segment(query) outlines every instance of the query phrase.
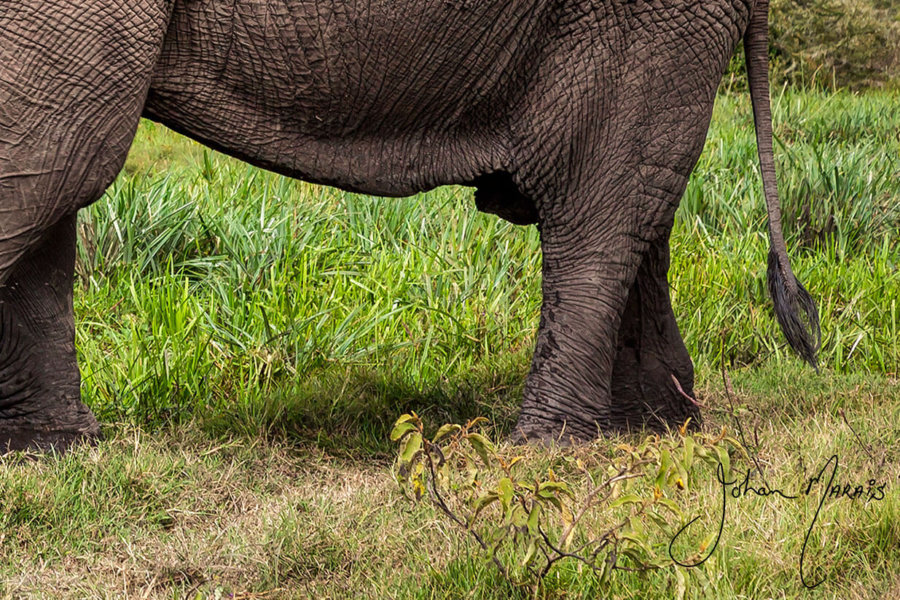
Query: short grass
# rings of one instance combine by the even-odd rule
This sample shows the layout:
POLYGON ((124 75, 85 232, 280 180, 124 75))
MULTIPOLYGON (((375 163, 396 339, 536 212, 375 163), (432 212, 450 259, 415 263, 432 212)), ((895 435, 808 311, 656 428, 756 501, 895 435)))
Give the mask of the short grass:
MULTIPOLYGON (((58 460, 0 459, 0 595, 12 597, 226 597, 525 598, 535 590, 508 585, 428 506, 410 506, 398 495, 389 475, 389 427, 399 414, 413 409, 434 424, 488 415, 501 437, 512 425, 530 357, 540 301, 540 253, 537 233, 476 212, 468 189, 447 187, 409 199, 379 200, 280 178, 213 153, 152 123, 144 123, 122 175, 102 200, 81 215, 76 306, 84 398, 103 421, 106 441, 58 460)), ((823 322, 822 374, 804 367, 786 350, 764 290, 766 235, 748 101, 741 94, 720 97, 705 152, 688 187, 673 234, 671 282, 676 314, 698 372, 698 390, 710 429, 735 428, 735 414, 773 481, 791 489, 837 452, 842 482, 888 482, 885 500, 867 503, 838 500, 826 504, 810 547, 813 566, 828 579, 816 592, 821 597, 880 598, 900 594, 900 429, 900 241, 900 97, 886 93, 830 95, 785 91, 774 99, 780 177, 794 269, 817 301, 823 322), (718 375, 723 364, 735 380, 736 398, 727 399, 718 375)), ((685 574, 686 597, 793 597, 805 593, 797 571, 800 551, 815 505, 748 497, 730 503, 726 534, 710 562, 685 574)), ((543 597, 671 598, 680 591, 677 571, 617 575, 606 590, 572 565, 562 565, 536 594, 543 597)), ((715 478, 699 474, 682 500, 686 512, 714 511, 715 478)), ((526 449, 537 471, 555 463, 565 451, 526 449)), ((568 452, 599 454, 614 451, 615 439, 568 452)))

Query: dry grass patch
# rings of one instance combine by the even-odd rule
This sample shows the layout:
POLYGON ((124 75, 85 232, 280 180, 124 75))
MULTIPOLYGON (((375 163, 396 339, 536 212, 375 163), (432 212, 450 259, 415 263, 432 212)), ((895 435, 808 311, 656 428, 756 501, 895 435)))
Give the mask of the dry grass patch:
MULTIPOLYGON (((106 441, 59 459, 0 458, 0 598, 244 598, 463 598, 473 591, 482 598, 531 598, 535 589, 510 585, 478 554, 462 532, 444 521, 428 503, 410 504, 399 495, 387 462, 338 459, 314 447, 246 437, 212 439, 195 424, 149 434, 128 424, 112 427, 106 441)), ((748 442, 771 485, 792 493, 835 452, 840 456, 839 480, 875 477, 891 483, 885 501, 866 503, 835 499, 824 506, 809 547, 810 577, 825 575, 824 597, 881 598, 897 585, 891 567, 900 561, 900 503, 895 486, 900 479, 897 386, 885 379, 851 381, 827 375, 816 390, 812 377, 780 371, 736 373, 732 400, 714 384, 703 390, 709 431, 726 425, 734 434, 738 415, 748 442)), ((685 570, 685 597, 766 597, 803 592, 797 568, 804 535, 815 513, 817 498, 786 500, 746 495, 729 501, 724 533, 716 552, 703 568, 685 570)), ((541 598, 612 597, 672 598, 679 592, 674 568, 646 575, 618 574, 603 588, 573 565, 560 563, 538 592, 541 598)), ((523 456, 531 473, 553 471, 582 493, 577 463, 598 464, 616 455, 618 438, 572 449, 502 447, 502 451, 523 456)), ((688 515, 702 515, 701 527, 715 526, 720 489, 709 469, 691 474, 689 489, 674 498, 688 515)), ((736 475, 750 468, 753 486, 762 482, 754 464, 731 456, 736 475)), ((584 526, 602 527, 602 512, 584 526)))
MULTIPOLYGON (((361 468, 328 458, 314 450, 248 440, 213 441, 205 438, 190 426, 152 436, 124 425, 96 448, 83 448, 60 460, 45 456, 29 463, 7 457, 0 462, 0 486, 3 492, 27 487, 31 503, 17 504, 4 493, 5 524, 0 541, 4 561, 0 567, 0 591, 4 597, 121 597, 172 598, 194 592, 244 594, 283 589, 278 593, 291 598, 298 589, 347 589, 346 581, 362 577, 366 556, 387 514, 394 514, 392 482, 382 467, 361 468), (91 479, 100 479, 112 488, 92 498, 80 491, 92 489, 91 479), (157 495, 129 493, 127 489, 140 485, 157 495), (19 514, 17 523, 10 523, 9 514, 19 514)), ((395 554, 404 552, 402 542, 391 548, 395 554)))

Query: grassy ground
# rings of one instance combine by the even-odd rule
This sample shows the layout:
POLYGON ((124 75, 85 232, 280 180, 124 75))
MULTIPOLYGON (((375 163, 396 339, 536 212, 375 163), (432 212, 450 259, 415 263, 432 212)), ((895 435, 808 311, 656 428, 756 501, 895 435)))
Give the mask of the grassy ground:
MULTIPOLYGON (((488 415, 500 437, 511 427, 530 355, 539 307, 539 245, 535 228, 518 228, 475 211, 469 190, 446 187, 408 200, 376 200, 279 178, 210 152, 150 123, 143 124, 123 175, 99 203, 82 214, 76 304, 84 397, 103 422, 107 441, 56 461, 0 458, 0 595, 11 597, 306 597, 499 598, 532 596, 534 589, 510 585, 428 506, 406 504, 390 477, 390 426, 399 414, 413 409, 434 424, 488 415)), ((810 541, 807 574, 828 577, 815 593, 821 597, 880 598, 900 594, 900 382, 900 159, 900 97, 785 93, 774 103, 780 174, 794 269, 819 303, 824 335, 819 376, 788 354, 766 298, 764 217, 748 103, 743 96, 721 96, 707 146, 682 203, 673 237, 672 289, 676 313, 697 370, 708 429, 741 425, 773 485, 794 490, 837 453, 842 484, 887 483, 883 501, 826 501, 810 541), (724 363, 735 382, 736 398, 726 398, 718 373, 724 363)), ((671 598, 684 587, 686 597, 792 597, 804 593, 797 566, 816 503, 750 496, 731 501, 721 545, 703 568, 616 575, 606 590, 591 575, 565 563, 551 573, 538 597, 671 598)), ((697 473, 679 502, 687 513, 714 515, 718 491, 713 473, 697 473)), ((616 440, 603 440, 579 450, 524 450, 535 473, 578 453, 585 458, 614 453, 616 440)))

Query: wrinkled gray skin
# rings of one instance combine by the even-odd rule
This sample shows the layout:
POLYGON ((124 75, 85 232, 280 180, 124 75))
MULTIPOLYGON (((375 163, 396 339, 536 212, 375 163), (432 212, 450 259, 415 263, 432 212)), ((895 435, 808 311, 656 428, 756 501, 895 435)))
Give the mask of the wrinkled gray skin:
POLYGON ((0 2, 0 447, 63 449, 76 440, 98 435, 98 423, 80 400, 72 305, 76 210, 97 200, 121 169, 141 115, 245 161, 294 177, 370 194, 399 197, 445 184, 473 184, 477 207, 515 222, 539 224, 543 255, 543 301, 540 326, 517 429, 521 437, 547 439, 564 432, 579 438, 632 426, 660 427, 700 416, 691 396, 694 370, 674 319, 668 292, 669 235, 676 208, 705 139, 717 85, 739 40, 747 42, 772 241, 770 280, 779 317, 791 343, 814 362, 815 309, 791 273, 781 236, 774 184, 765 54, 768 0, 363 0, 356 2, 305 0, 97 0, 19 0, 0 2))

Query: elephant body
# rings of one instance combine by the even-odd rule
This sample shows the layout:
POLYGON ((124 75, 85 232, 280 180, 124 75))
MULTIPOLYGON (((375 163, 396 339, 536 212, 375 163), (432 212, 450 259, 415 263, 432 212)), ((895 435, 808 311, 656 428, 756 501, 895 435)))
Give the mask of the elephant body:
MULTIPOLYGON (((58 446, 98 434, 96 421, 80 401, 73 340, 72 289, 76 210, 98 199, 120 170, 142 115, 243 160, 292 177, 374 195, 404 196, 445 184, 473 185, 477 207, 519 224, 537 223, 541 233, 544 295, 536 348, 517 429, 524 438, 551 438, 563 431, 582 438, 630 426, 660 427, 699 417, 692 394, 693 368, 674 319, 668 292, 668 239, 677 205, 704 143, 718 83, 739 40, 762 36, 762 63, 754 68, 764 81, 767 0, 367 0, 355 2, 300 0, 95 0, 88 3, 24 0, 0 3, 0 445, 10 448, 58 446)), ((780 234, 772 168, 767 190, 775 261, 770 273, 778 315, 793 346, 802 345, 813 322, 795 318, 806 297, 790 271, 780 234)), ((764 179, 771 150, 766 98, 757 114, 764 179)))

